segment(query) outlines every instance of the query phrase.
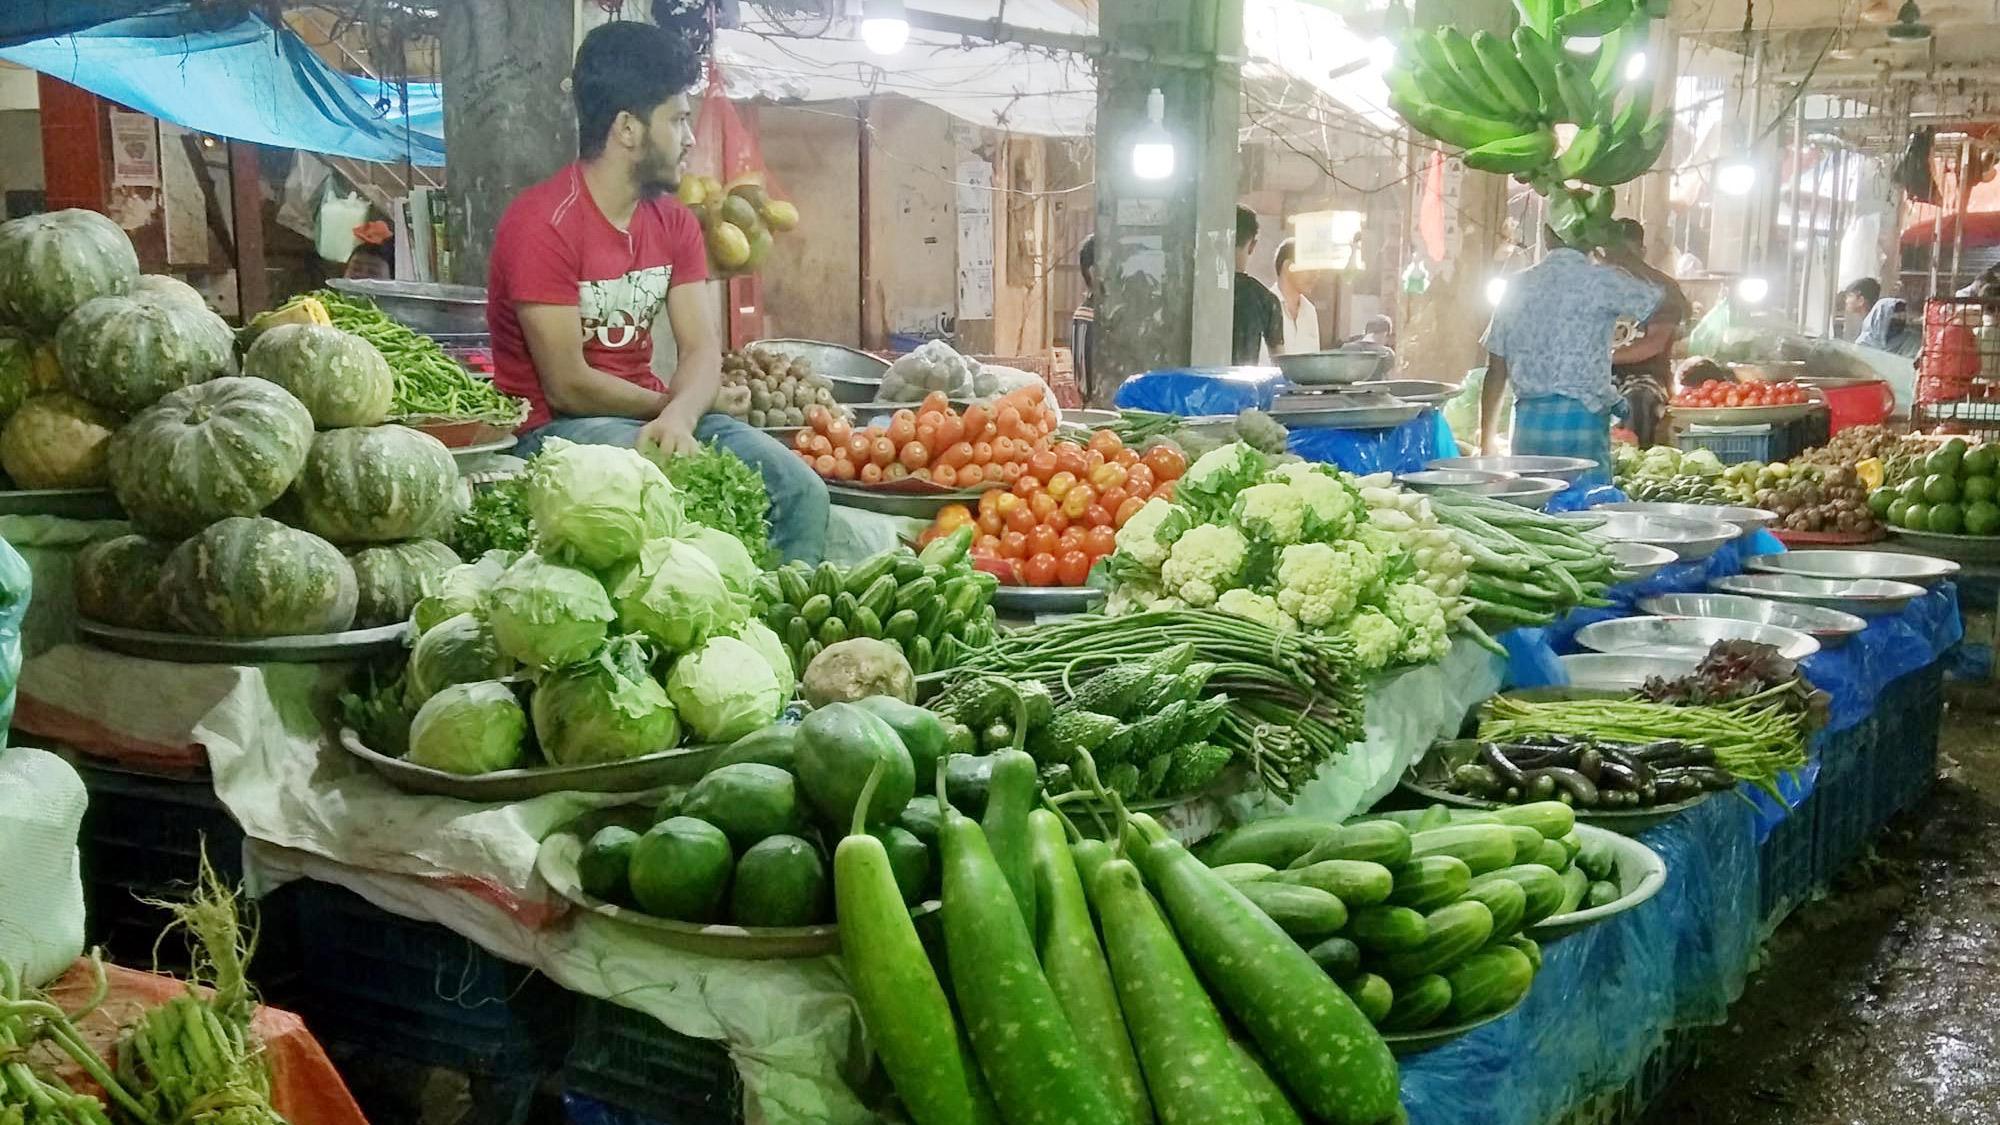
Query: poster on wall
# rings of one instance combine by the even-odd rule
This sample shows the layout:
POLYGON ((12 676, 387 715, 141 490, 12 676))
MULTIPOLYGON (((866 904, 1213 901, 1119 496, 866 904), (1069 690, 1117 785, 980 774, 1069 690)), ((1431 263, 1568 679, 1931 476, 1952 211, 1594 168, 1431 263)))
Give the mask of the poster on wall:
POLYGON ((113 109, 109 111, 113 154, 113 185, 120 187, 158 187, 161 177, 158 129, 155 119, 145 114, 113 109))
POLYGON ((994 317, 995 238, 992 165, 983 159, 969 159, 958 163, 957 194, 958 235, 957 242, 958 279, 957 316, 959 320, 985 320, 994 317))

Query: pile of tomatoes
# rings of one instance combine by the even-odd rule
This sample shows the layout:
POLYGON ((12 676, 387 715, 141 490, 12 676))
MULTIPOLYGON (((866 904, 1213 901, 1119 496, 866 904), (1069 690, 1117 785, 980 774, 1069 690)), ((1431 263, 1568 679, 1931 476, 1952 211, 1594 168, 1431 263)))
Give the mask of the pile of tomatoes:
POLYGON ((1679 407, 1699 408, 1775 406, 1804 404, 1810 400, 1806 388, 1796 382, 1760 383, 1737 383, 1720 380, 1712 380, 1687 388, 1673 397, 1672 404, 1679 407))
POLYGON ((915 477, 948 488, 980 488, 991 480, 1011 485, 1027 473, 1032 456, 1049 449, 1056 420, 1038 388, 1025 388, 1001 396, 988 405, 971 405, 961 413, 952 408, 943 392, 932 392, 915 410, 897 409, 886 426, 855 427, 821 405, 811 408, 793 443, 795 451, 825 479, 871 486, 915 477))
POLYGON ((923 544, 968 523, 976 524, 977 534, 972 550, 975 565, 1013 586, 1082 586, 1095 562, 1115 550, 1115 534, 1150 498, 1172 499, 1176 482, 1186 469, 1185 457, 1172 446, 1157 446, 1143 453, 1126 446, 1116 434, 1103 429, 1094 433, 1087 445, 1059 442, 1030 454, 1025 471, 1007 488, 983 492, 975 508, 960 504, 946 505, 920 539, 923 544))

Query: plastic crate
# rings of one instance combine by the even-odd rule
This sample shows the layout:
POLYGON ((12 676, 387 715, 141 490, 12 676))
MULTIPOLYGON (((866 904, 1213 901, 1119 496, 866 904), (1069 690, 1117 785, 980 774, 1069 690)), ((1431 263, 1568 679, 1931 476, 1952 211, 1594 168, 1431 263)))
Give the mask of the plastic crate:
POLYGON ((504 961, 443 926, 395 915, 342 888, 308 880, 295 888, 300 951, 311 971, 302 977, 292 1003, 318 1038, 399 1059, 481 1075, 515 1075, 553 1069, 569 1033, 573 996, 535 971, 504 961))
POLYGON ((90 942, 102 945, 115 961, 135 965, 153 965, 155 944, 159 944, 159 967, 168 970, 186 969, 186 955, 178 942, 156 942, 172 915, 141 900, 180 897, 196 880, 204 845, 213 868, 227 884, 241 882, 244 833, 219 802, 208 779, 165 777, 119 770, 79 759, 72 761, 90 796, 78 838, 90 942))
POLYGON ((1630 1076, 1625 1085, 1584 1100, 1556 1119, 1551 1125, 1637 1125, 1646 1120, 1649 1111, 1698 1061, 1699 1029, 1674 1029, 1668 1031, 1659 1045, 1643 1060, 1637 1073, 1630 1076))
POLYGON ((1871 761, 1875 731, 1882 718, 1878 714, 1824 740, 1820 755, 1821 771, 1811 800, 1813 833, 1812 877, 1815 888, 1828 886, 1843 868, 1862 854, 1879 824, 1874 820, 1871 761))
POLYGON ((1759 849, 1759 908, 1766 925, 1773 927, 1811 895, 1815 884, 1813 856, 1814 832, 1814 795, 1809 794, 1772 830, 1759 849))
MULTIPOLYGON (((743 1120, 741 1083, 727 1049, 719 1042, 677 1034, 650 1015, 603 1000, 585 998, 579 1001, 574 1039, 563 1068, 565 1100, 574 1094, 632 1116, 587 1118, 588 1122, 609 1122, 623 1125, 658 1122, 674 1125, 735 1125, 743 1120)), ((572 1121, 585 1122, 586 1118, 572 1112, 572 1121)))
POLYGON ((1684 451, 1703 449, 1710 451, 1725 465, 1746 462, 1767 462, 1772 460, 1772 426, 1762 425, 1741 427, 1691 427, 1679 435, 1676 445, 1684 451))

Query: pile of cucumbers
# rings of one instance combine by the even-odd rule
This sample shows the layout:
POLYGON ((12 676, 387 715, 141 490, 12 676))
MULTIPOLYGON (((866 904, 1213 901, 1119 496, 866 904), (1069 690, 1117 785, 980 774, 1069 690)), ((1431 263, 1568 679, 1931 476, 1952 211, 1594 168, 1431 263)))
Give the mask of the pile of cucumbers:
POLYGON ((1549 917, 1615 901, 1621 894, 1609 849, 1578 837, 1573 808, 1560 802, 1546 801, 1480 813, 1455 813, 1441 807, 1338 824, 1288 816, 1256 821, 1205 842, 1197 854, 1287 933, 1351 996, 1367 1018, 1383 1032, 1406 1033, 1465 1024, 1510 1008, 1526 994, 1541 963, 1541 948, 1526 931, 1549 917))
POLYGON ((880 553, 849 569, 827 561, 815 568, 797 561, 760 576, 757 588, 764 620, 784 644, 796 668, 802 669, 827 646, 858 636, 896 643, 917 675, 953 665, 959 653, 991 644, 995 634, 995 614, 990 603, 999 579, 970 566, 971 525, 915 551, 900 547, 880 553))

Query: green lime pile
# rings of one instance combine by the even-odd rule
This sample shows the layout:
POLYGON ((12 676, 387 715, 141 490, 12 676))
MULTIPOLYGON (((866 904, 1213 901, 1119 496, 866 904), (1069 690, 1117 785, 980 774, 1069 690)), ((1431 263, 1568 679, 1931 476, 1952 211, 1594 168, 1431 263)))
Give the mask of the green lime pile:
POLYGON ((2000 535, 2000 458, 2000 446, 1984 443, 1972 447, 1962 439, 1955 437, 1925 458, 1923 472, 1895 485, 1877 489, 1869 496, 1869 508, 1882 520, 1895 527, 1931 533, 1982 536, 2000 535))

